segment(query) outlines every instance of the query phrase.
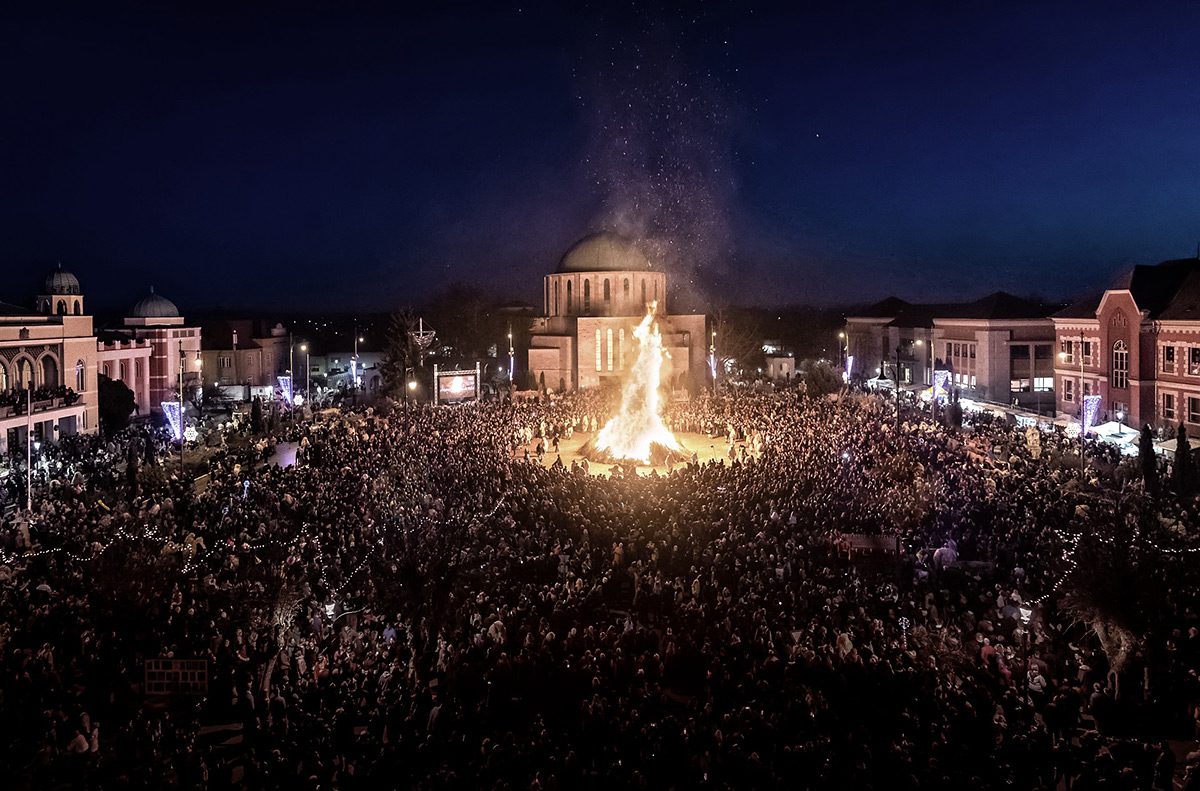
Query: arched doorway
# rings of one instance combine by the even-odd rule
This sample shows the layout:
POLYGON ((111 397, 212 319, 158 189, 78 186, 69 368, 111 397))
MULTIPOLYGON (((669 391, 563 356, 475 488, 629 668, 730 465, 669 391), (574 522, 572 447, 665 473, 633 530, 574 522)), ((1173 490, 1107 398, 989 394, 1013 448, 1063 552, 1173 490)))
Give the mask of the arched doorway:
POLYGON ((41 361, 43 386, 50 387, 55 387, 60 384, 59 373, 57 362, 52 355, 45 355, 41 361))

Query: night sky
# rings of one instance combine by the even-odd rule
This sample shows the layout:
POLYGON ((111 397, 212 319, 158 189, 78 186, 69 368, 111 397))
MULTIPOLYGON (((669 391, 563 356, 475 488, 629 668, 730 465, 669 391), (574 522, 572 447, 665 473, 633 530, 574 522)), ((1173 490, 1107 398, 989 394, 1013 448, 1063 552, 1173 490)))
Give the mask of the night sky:
POLYGON ((815 3, 802 12, 749 3, 479 5, 330 3, 96 3, 80 6, 38 1, 7 9, 0 33, 2 71, 0 250, 4 301, 28 303, 43 272, 57 260, 80 276, 94 310, 119 310, 153 286, 190 311, 214 307, 367 311, 418 303, 452 281, 477 282, 495 294, 536 300, 544 274, 573 240, 592 230, 610 226, 650 238, 679 283, 691 282, 690 302, 718 299, 744 303, 851 302, 895 294, 914 299, 966 298, 999 288, 1058 299, 1097 288, 1123 265, 1195 254, 1200 231, 1200 3, 815 3))

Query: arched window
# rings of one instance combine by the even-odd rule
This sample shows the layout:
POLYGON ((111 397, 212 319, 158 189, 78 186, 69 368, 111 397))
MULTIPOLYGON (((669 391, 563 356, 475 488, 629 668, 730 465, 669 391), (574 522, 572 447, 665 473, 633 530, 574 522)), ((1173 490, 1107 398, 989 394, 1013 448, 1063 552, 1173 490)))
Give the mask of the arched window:
POLYGON ((553 314, 558 316, 559 312, 559 291, 560 293, 559 283, 556 281, 554 284, 554 295, 553 314))
POLYGON ((627 302, 630 296, 630 281, 628 278, 624 278, 623 283, 623 297, 627 302))
POLYGON ((44 386, 53 387, 60 385, 59 373, 57 363, 54 357, 50 355, 46 355, 41 359, 42 371, 42 381, 44 386))
POLYGON ((85 371, 85 365, 82 360, 78 360, 75 367, 75 388, 76 392, 84 392, 86 383, 85 371))
POLYGON ((597 372, 602 371, 602 342, 601 331, 598 327, 595 331, 595 368, 597 372))
POLYGON ((1128 388, 1129 356, 1128 350, 1124 341, 1118 340, 1113 346, 1111 372, 1111 386, 1115 389, 1124 389, 1128 388))
POLYGON ((620 371, 625 369, 625 352, 624 348, 625 344, 625 330, 623 327, 619 329, 618 338, 618 363, 620 371))
POLYGON ((8 367, 0 360, 0 391, 9 389, 8 367))
POLYGON ((126 382, 127 378, 127 367, 125 361, 120 361, 118 364, 118 377, 122 382, 126 382))
POLYGON ((608 328, 606 333, 607 349, 607 371, 611 372, 613 369, 614 360, 613 345, 614 334, 612 329, 608 328))
POLYGON ((135 383, 141 381, 142 375, 142 364, 140 359, 137 359, 134 364, 135 375, 134 379, 135 383))
POLYGON ((646 281, 643 279, 641 282, 641 299, 644 307, 647 302, 647 292, 646 281))
POLYGON ((82 314, 82 309, 80 300, 75 300, 73 307, 73 313, 77 316, 82 314))
POLYGON ((27 358, 22 358, 18 360, 16 367, 16 387, 23 389, 31 384, 33 377, 33 369, 31 361, 27 358))
POLYGON ((584 280, 583 287, 583 312, 586 314, 590 313, 591 302, 590 285, 590 280, 584 280))
POLYGON ((58 315, 67 315, 67 308, 65 300, 60 299, 57 303, 56 311, 58 315))
POLYGON ((606 278, 603 283, 603 299, 606 304, 611 301, 610 280, 606 278))
POLYGON ((654 300, 657 302, 659 298, 659 291, 657 279, 654 284, 654 300))
POLYGON ((566 305, 568 314, 572 313, 573 309, 572 283, 568 280, 566 287, 566 305))
POLYGON ((106 362, 101 365, 100 374, 107 378, 110 378, 110 371, 109 364, 106 362))

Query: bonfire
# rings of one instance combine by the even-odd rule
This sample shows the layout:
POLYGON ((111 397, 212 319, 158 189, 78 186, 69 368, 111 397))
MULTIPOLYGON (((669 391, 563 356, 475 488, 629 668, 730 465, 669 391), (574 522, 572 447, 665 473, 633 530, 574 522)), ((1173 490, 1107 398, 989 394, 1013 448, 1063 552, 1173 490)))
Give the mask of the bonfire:
POLYGON ((580 450, 586 458, 604 463, 630 461, 659 465, 673 458, 685 458, 686 451, 663 422, 660 412, 661 403, 660 388, 662 369, 667 356, 662 347, 662 338, 654 316, 657 303, 650 303, 645 317, 633 331, 636 347, 635 359, 621 390, 621 403, 617 414, 607 421, 593 440, 589 440, 580 450))

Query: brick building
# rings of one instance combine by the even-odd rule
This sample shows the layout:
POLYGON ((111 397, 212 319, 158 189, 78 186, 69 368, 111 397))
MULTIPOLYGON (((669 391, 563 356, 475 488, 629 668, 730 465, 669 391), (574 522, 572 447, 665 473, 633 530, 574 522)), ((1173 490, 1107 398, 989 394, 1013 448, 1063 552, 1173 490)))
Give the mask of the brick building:
POLYGON ((1139 429, 1145 423, 1157 428, 1175 427, 1180 421, 1200 429, 1200 259, 1181 259, 1154 265, 1138 265, 1123 273, 1106 290, 1072 305, 1053 315, 1057 345, 1055 377, 1058 411, 1078 416, 1082 395, 1101 395, 1100 420, 1117 420, 1139 429))

